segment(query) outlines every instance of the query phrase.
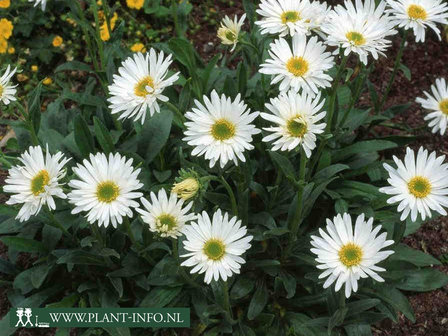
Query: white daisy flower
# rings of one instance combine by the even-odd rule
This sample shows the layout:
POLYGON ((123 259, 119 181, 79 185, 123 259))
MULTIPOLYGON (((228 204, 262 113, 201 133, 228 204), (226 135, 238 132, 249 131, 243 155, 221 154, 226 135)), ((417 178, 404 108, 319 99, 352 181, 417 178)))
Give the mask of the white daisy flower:
POLYGON ((286 150, 290 151, 300 145, 304 150, 308 159, 311 155, 311 151, 316 147, 316 134, 322 134, 326 126, 324 122, 317 123, 327 115, 325 111, 320 112, 325 102, 325 98, 320 102, 320 92, 314 99, 305 93, 301 94, 297 94, 290 90, 288 93, 282 93, 276 98, 269 100, 271 101, 264 106, 273 113, 261 113, 262 118, 276 124, 268 128, 262 128, 265 130, 273 133, 263 138, 264 142, 274 141, 272 151, 280 150, 284 151, 286 150))
POLYGON ((295 36, 296 34, 301 35, 309 34, 312 29, 318 28, 322 21, 324 14, 322 10, 327 11, 327 5, 322 6, 319 2, 311 2, 308 0, 261 0, 259 7, 256 11, 263 18, 255 23, 261 28, 261 34, 277 34, 281 37, 288 35, 295 36))
POLYGON ((413 150, 408 147, 404 160, 404 162, 393 156, 397 168, 394 168, 387 164, 383 164, 389 175, 388 182, 391 186, 380 188, 379 191, 393 196, 386 201, 390 204, 399 202, 398 208, 398 212, 402 212, 401 220, 405 220, 411 213, 411 219, 415 222, 419 212, 423 220, 427 217, 431 218, 431 209, 446 217, 447 213, 443 207, 448 207, 448 163, 443 163, 445 155, 437 157, 435 152, 428 154, 427 150, 420 147, 416 158, 413 150))
POLYGON ((311 248, 311 252, 317 255, 316 261, 320 264, 315 267, 324 271, 319 275, 319 279, 328 277, 322 287, 327 288, 336 281, 335 289, 336 293, 342 286, 345 282, 345 297, 350 297, 352 291, 355 292, 358 290, 358 280, 361 278, 366 278, 370 277, 377 281, 382 282, 385 280, 376 273, 386 270, 375 265, 382 261, 395 252, 390 250, 380 251, 382 249, 393 244, 394 240, 386 240, 387 233, 385 232, 377 236, 381 228, 381 224, 372 229, 373 217, 365 221, 365 214, 357 216, 354 232, 353 231, 352 220, 349 214, 345 213, 341 216, 339 213, 333 220, 327 219, 326 233, 323 229, 318 229, 321 237, 315 236, 311 236, 312 240, 311 245, 315 248, 311 248))
POLYGON ((144 55, 136 52, 133 56, 126 59, 118 70, 119 74, 115 74, 113 83, 109 87, 110 96, 109 101, 112 114, 120 113, 119 119, 131 118, 135 121, 141 120, 142 125, 144 122, 148 108, 151 117, 156 112, 160 112, 160 107, 157 100, 165 102, 169 99, 162 94, 165 88, 172 85, 179 77, 177 73, 167 78, 168 68, 172 62, 170 54, 165 58, 162 50, 158 55, 152 47, 149 52, 144 55))
POLYGON ((195 103, 197 107, 186 113, 185 117, 191 121, 185 123, 186 128, 184 140, 190 145, 195 147, 192 152, 192 156, 197 156, 204 155, 206 160, 210 160, 210 168, 214 166, 218 160, 222 169, 228 161, 232 161, 238 166, 238 159, 245 162, 244 151, 253 149, 252 140, 252 136, 261 132, 251 123, 259 114, 259 112, 251 112, 240 98, 240 94, 238 94, 234 101, 224 95, 219 96, 214 89, 211 94, 211 99, 205 96, 203 98, 205 106, 195 99, 195 103))
MULTIPOLYGON (((371 54, 375 60, 381 55, 385 56, 384 52, 392 43, 385 38, 398 32, 394 28, 395 24, 393 22, 385 11, 386 2, 380 1, 379 5, 375 9, 375 0, 365 0, 367 1, 356 0, 355 7, 351 1, 345 0, 345 8, 341 5, 336 6, 330 13, 326 21, 322 26, 322 31, 328 35, 327 40, 327 44, 331 46, 341 47, 344 51, 345 57, 352 52, 358 54, 362 63, 367 64, 368 55, 371 54)), ((335 54, 339 53, 339 50, 335 50, 335 54)))
POLYGON ((79 164, 73 170, 79 179, 70 180, 69 184, 73 189, 68 195, 69 201, 76 206, 72 211, 72 215, 82 212, 87 212, 86 216, 89 223, 93 223, 98 221, 98 225, 107 227, 111 221, 113 227, 117 228, 117 223, 121 224, 124 216, 132 217, 133 213, 131 208, 139 208, 139 203, 133 200, 140 197, 144 194, 135 191, 141 188, 144 185, 137 179, 140 169, 134 169, 132 165, 133 159, 126 160, 126 158, 117 153, 114 156, 111 152, 108 157, 103 153, 97 153, 96 155, 90 154, 90 162, 86 158, 83 162, 83 165, 79 164))
POLYGON ((41 7, 43 11, 45 11, 45 7, 46 7, 47 0, 28 0, 28 2, 34 2, 34 7, 39 6, 37 5, 41 4, 41 7))
POLYGON ((238 42, 240 32, 246 18, 246 14, 243 14, 239 21, 236 14, 233 21, 227 16, 221 21, 221 26, 218 30, 217 35, 220 39, 222 44, 227 45, 232 45, 231 53, 234 51, 238 42))
POLYGON ((290 88, 297 92, 302 89, 306 92, 312 94, 317 94, 320 88, 330 87, 332 78, 325 72, 334 66, 333 57, 331 53, 324 51, 327 49, 323 43, 317 41, 317 37, 313 37, 307 42, 306 36, 300 36, 296 34, 292 39, 292 51, 286 39, 281 38, 273 42, 270 46, 269 54, 272 59, 267 59, 265 63, 261 65, 260 73, 272 75, 271 84, 275 84, 280 82, 280 91, 288 91, 290 88))
POLYGON ((150 231, 158 233, 162 237, 169 237, 176 238, 182 235, 182 230, 186 222, 193 220, 197 217, 193 213, 188 213, 194 203, 190 202, 183 208, 184 201, 183 199, 179 199, 175 193, 171 193, 168 199, 165 189, 160 189, 157 196, 152 191, 150 195, 152 201, 150 202, 144 198, 140 199, 147 211, 140 209, 136 209, 142 216, 143 222, 149 225, 150 231))
POLYGON ((246 261, 240 256, 244 253, 252 246, 248 243, 253 239, 253 236, 247 235, 247 230, 245 226, 241 226, 241 221, 234 217, 230 218, 227 213, 222 214, 219 208, 214 214, 211 221, 207 213, 198 214, 197 221, 189 225, 185 226, 184 231, 186 238, 183 242, 185 250, 190 252, 180 256, 189 258, 183 262, 181 266, 193 267, 191 273, 205 273, 204 281, 208 284, 213 280, 217 281, 221 278, 225 281, 234 273, 239 274, 241 266, 246 261))
POLYGON ((15 101, 17 100, 15 96, 15 95, 17 91, 16 89, 17 85, 11 85, 10 82, 11 77, 15 74, 17 68, 14 68, 11 72, 10 70, 10 66, 9 64, 5 72, 0 78, 0 101, 4 103, 2 104, 8 105, 11 101, 15 101))
POLYGON ((7 205, 23 204, 16 218, 22 222, 39 213, 43 205, 47 205, 50 210, 56 209, 54 197, 58 197, 64 199, 67 197, 63 192, 61 185, 59 182, 66 174, 65 165, 69 160, 64 158, 61 152, 51 155, 47 147, 45 157, 40 146, 30 146, 28 150, 23 153, 19 159, 23 165, 13 167, 9 170, 9 174, 5 181, 3 191, 9 193, 14 193, 6 203, 7 205))
POLYGON ((441 37, 439 28, 435 25, 438 23, 448 25, 448 5, 446 1, 440 0, 386 0, 391 9, 387 11, 392 14, 393 21, 401 28, 408 29, 413 29, 416 38, 416 42, 425 42, 425 32, 426 26, 430 28, 436 33, 440 41, 441 37))
POLYGON ((429 120, 429 125, 432 129, 432 133, 437 133, 439 130, 440 135, 444 135, 447 127, 448 117, 448 87, 446 82, 444 78, 436 79, 435 85, 431 85, 432 96, 429 92, 424 91, 426 98, 417 98, 416 102, 421 104, 423 108, 433 111, 424 117, 424 120, 429 120))

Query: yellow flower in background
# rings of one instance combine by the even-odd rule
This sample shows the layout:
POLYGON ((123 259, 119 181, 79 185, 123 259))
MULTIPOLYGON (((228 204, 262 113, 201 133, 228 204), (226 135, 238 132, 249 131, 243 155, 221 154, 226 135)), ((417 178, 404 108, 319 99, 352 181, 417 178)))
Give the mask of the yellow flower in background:
POLYGON ((32 64, 31 69, 33 72, 37 72, 38 70, 38 66, 37 65, 33 65, 32 64))
POLYGON ((146 50, 145 46, 141 43, 138 42, 138 43, 133 44, 130 49, 131 49, 132 52, 142 52, 142 53, 146 52, 146 50))
POLYGON ((7 39, 12 35, 13 27, 13 26, 12 22, 7 19, 4 18, 0 20, 0 38, 7 39))
MULTIPOLYGON (((100 38, 104 41, 108 41, 110 38, 110 33, 107 24, 105 16, 103 11, 99 11, 98 13, 99 19, 102 23, 100 27, 100 38)), ((115 29, 116 22, 118 19, 118 14, 115 12, 110 20, 110 28, 113 32, 114 27, 115 29)))
POLYGON ((29 77, 23 74, 17 74, 17 76, 16 76, 18 81, 21 82, 27 81, 29 78, 29 77))
POLYGON ((136 9, 138 10, 142 8, 144 4, 144 0, 127 0, 127 6, 130 8, 136 9))
POLYGON ((76 27, 77 25, 76 21, 70 18, 67 18, 66 21, 71 25, 76 27))
POLYGON ((7 43, 6 39, 0 38, 0 54, 5 54, 7 51, 7 43))
POLYGON ((8 48, 8 53, 10 54, 14 54, 15 52, 15 48, 11 46, 11 47, 8 48))
POLYGON ((45 85, 50 85, 54 82, 53 81, 50 77, 46 77, 43 81, 42 83, 45 85))
POLYGON ((52 42, 52 45, 55 47, 59 47, 61 46, 63 42, 63 38, 60 36, 55 36, 52 42))
POLYGON ((9 8, 10 6, 10 0, 0 0, 0 8, 9 8))

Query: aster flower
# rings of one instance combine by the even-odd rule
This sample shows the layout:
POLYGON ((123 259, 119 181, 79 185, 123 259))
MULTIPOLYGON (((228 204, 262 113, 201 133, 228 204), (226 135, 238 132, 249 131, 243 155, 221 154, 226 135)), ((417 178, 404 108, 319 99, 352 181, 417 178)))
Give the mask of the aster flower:
POLYGON ((203 97, 205 106, 195 99, 196 108, 193 108, 191 112, 187 112, 185 116, 189 121, 185 123, 186 127, 185 136, 183 140, 193 147, 192 156, 204 155, 206 160, 210 161, 210 167, 213 167, 218 160, 222 169, 228 161, 232 161, 238 166, 238 159, 245 162, 244 151, 253 149, 252 140, 252 136, 261 132, 251 122, 258 116, 258 112, 251 112, 240 98, 240 94, 238 94, 234 101, 224 95, 220 97, 214 89, 211 94, 211 99, 205 96, 203 97))
POLYGON ((322 42, 318 42, 315 36, 307 41, 306 36, 300 36, 296 34, 292 39, 292 50, 288 43, 285 39, 281 38, 273 42, 270 46, 269 54, 271 58, 266 60, 266 63, 262 64, 259 72, 265 74, 272 75, 271 84, 276 84, 280 82, 280 91, 287 91, 291 89, 298 93, 301 89, 310 94, 317 94, 320 88, 329 87, 332 78, 325 72, 334 66, 333 58, 330 53, 325 51, 326 49, 322 42))
POLYGON ((415 222, 419 213, 424 221, 426 217, 431 218, 431 210, 436 211, 442 215, 446 216, 448 212, 443 208, 448 206, 448 163, 443 163, 445 155, 437 157, 435 152, 428 154, 427 150, 420 147, 416 158, 413 150, 408 148, 403 162, 393 155, 393 159, 398 168, 396 168, 384 163, 384 167, 389 174, 388 182, 390 186, 380 188, 379 191, 393 196, 386 201, 390 204, 399 202, 397 211, 402 213, 401 220, 405 220, 411 214, 411 220, 415 222))
POLYGON ((386 0, 389 6, 392 7, 387 11, 392 14, 393 22, 401 28, 408 29, 412 29, 416 38, 416 42, 425 42, 425 30, 428 26, 436 33, 440 41, 441 37, 439 28, 435 25, 438 23, 443 24, 448 24, 448 4, 441 0, 386 0))
POLYGON ((12 72, 9 64, 5 72, 0 78, 0 101, 4 103, 2 104, 8 105, 11 101, 15 101, 17 100, 15 96, 15 95, 17 91, 16 89, 17 85, 11 85, 10 82, 11 77, 15 74, 17 68, 13 68, 12 72))
POLYGON ((321 110, 326 99, 320 100, 320 92, 314 99, 306 93, 301 94, 297 94, 290 90, 288 93, 282 93, 276 98, 270 100, 270 104, 266 104, 266 108, 273 113, 261 113, 262 118, 276 124, 263 130, 273 133, 263 138, 263 141, 267 142, 274 141, 272 151, 280 150, 287 150, 289 151, 301 145, 305 152, 307 157, 311 157, 311 152, 316 146, 316 134, 320 134, 324 132, 326 124, 322 122, 318 124, 325 116, 327 112, 321 110))
POLYGON ((37 5, 41 4, 41 7, 43 11, 45 11, 47 0, 28 0, 28 2, 34 2, 34 7, 39 6, 37 5))
MULTIPOLYGON (((385 10, 386 3, 382 0, 376 8, 374 0, 365 0, 367 1, 356 0, 355 5, 350 1, 346 0, 344 3, 345 7, 341 5, 336 6, 330 13, 326 21, 322 26, 322 31, 328 35, 327 40, 328 45, 342 48, 346 56, 352 52, 358 54, 362 63, 367 64, 368 55, 371 54, 374 59, 378 59, 379 55, 385 56, 384 51, 391 45, 391 41, 386 38, 397 33, 394 29, 394 24, 389 17, 385 10)), ((340 51, 335 50, 335 55, 340 51)))
POLYGON ((141 197, 141 201, 146 210, 138 209, 137 210, 142 216, 143 222, 149 225, 149 231, 158 233, 162 237, 169 237, 176 238, 182 235, 182 230, 187 222, 193 220, 197 217, 189 212, 193 203, 190 203, 183 207, 184 201, 183 199, 179 199, 175 193, 171 193, 168 198, 166 190, 160 189, 157 196, 152 191, 150 195, 151 202, 141 197))
POLYGON ((322 22, 327 11, 327 6, 323 5, 318 2, 311 2, 308 0, 261 0, 259 7, 256 11, 263 18, 255 23, 261 28, 261 34, 277 34, 281 37, 288 35, 292 36, 309 34, 314 29, 318 28, 322 22))
POLYGON ((432 96, 429 92, 424 91, 426 98, 417 98, 416 102, 421 104, 423 108, 432 111, 424 117, 424 120, 429 120, 429 125, 432 129, 432 133, 437 133, 439 130, 440 135, 444 135, 447 127, 448 117, 448 87, 446 82, 444 78, 436 79, 435 85, 431 85, 432 96))
POLYGON ((3 188, 4 192, 13 194, 6 203, 7 205, 23 204, 16 218, 22 222, 39 213, 43 205, 47 205, 50 210, 56 209, 54 197, 65 199, 66 197, 59 182, 66 174, 65 165, 69 160, 64 158, 61 152, 51 155, 47 148, 45 156, 40 146, 30 146, 28 150, 23 153, 19 159, 23 165, 19 166, 15 166, 10 169, 3 188))
POLYGON ((311 246, 312 244, 311 252, 317 255, 316 261, 319 263, 316 267, 324 271, 319 275, 319 279, 327 278, 323 286, 326 289, 336 281, 335 288, 336 293, 345 283, 345 297, 350 297, 352 291, 355 292, 358 290, 358 280, 361 278, 366 278, 370 277, 379 282, 383 282, 385 280, 376 273, 386 269, 375 265, 385 259, 395 252, 390 250, 380 250, 393 244, 394 240, 386 240, 386 231, 378 236, 381 226, 377 226, 372 229, 373 217, 365 221, 365 215, 362 214, 357 217, 355 227, 353 232, 352 220, 349 214, 345 213, 341 216, 339 213, 333 220, 327 219, 326 233, 323 229, 319 229, 320 236, 311 236, 311 246))
POLYGON ((112 114, 120 113, 119 119, 132 118, 136 121, 140 120, 143 125, 148 108, 151 116, 155 113, 160 111, 158 100, 165 102, 169 99, 162 94, 165 88, 174 84, 179 77, 177 73, 167 78, 168 68, 172 62, 171 55, 165 58, 163 51, 158 54, 152 47, 149 52, 144 55, 141 53, 137 53, 126 59, 118 70, 119 74, 115 74, 113 84, 109 86, 111 96, 108 100, 110 104, 112 114))
POLYGON ((116 229, 117 223, 121 224, 124 217, 133 217, 132 208, 139 208, 139 203, 133 200, 142 196, 142 192, 136 192, 144 185, 137 179, 140 169, 134 169, 132 165, 133 159, 126 160, 126 157, 122 156, 118 153, 114 155, 111 152, 108 157, 103 153, 98 153, 95 155, 91 154, 89 160, 85 159, 83 165, 79 164, 73 170, 79 179, 73 179, 68 183, 73 189, 68 196, 70 203, 76 205, 71 214, 76 214, 82 212, 87 212, 86 216, 89 223, 93 224, 97 221, 99 226, 103 225, 106 227, 111 223, 116 229))
POLYGON ((180 256, 188 259, 183 262, 181 266, 193 267, 191 273, 205 273, 204 281, 208 284, 213 280, 217 281, 221 278, 225 281, 234 273, 239 274, 241 266, 246 261, 240 256, 244 253, 252 246, 248 243, 254 238, 247 234, 247 230, 245 226, 241 226, 241 221, 234 217, 229 218, 227 213, 222 214, 221 210, 218 209, 214 214, 211 221, 207 213, 198 214, 197 221, 189 225, 185 226, 184 231, 186 238, 183 242, 184 248, 189 252, 180 256))
POLYGON ((218 30, 217 35, 220 39, 222 44, 227 45, 232 45, 231 53, 234 51, 238 42, 240 32, 246 18, 246 14, 243 14, 240 19, 235 15, 233 21, 227 16, 221 21, 221 26, 218 30))

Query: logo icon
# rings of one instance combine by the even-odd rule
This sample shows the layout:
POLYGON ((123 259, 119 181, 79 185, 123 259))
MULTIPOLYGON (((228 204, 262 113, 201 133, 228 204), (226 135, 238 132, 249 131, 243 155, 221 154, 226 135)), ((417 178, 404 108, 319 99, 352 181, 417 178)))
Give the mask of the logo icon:
POLYGON ((15 327, 23 326, 21 327, 26 327, 27 325, 33 326, 32 321, 31 323, 32 309, 30 308, 17 308, 16 313, 16 314, 18 318, 17 325, 16 323, 15 327), (23 319, 26 318, 26 320, 24 323, 23 319))

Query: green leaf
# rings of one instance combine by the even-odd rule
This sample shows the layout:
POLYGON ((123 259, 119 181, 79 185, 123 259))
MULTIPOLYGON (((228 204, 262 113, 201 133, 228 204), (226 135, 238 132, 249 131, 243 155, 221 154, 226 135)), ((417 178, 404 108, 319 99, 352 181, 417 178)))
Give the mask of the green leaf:
POLYGON ((33 126, 34 130, 37 136, 40 127, 41 111, 41 101, 40 99, 42 87, 42 82, 39 82, 38 84, 29 95, 28 98, 28 111, 29 119, 33 126))
POLYGON ((391 306, 395 309, 403 313, 407 318, 413 322, 415 322, 415 317, 411 306, 409 302, 406 297, 397 289, 387 285, 377 283, 373 288, 363 288, 360 292, 366 293, 370 296, 377 297, 391 306))
POLYGON ((348 310, 347 306, 336 310, 329 320, 328 325, 328 335, 331 335, 331 330, 332 332, 333 328, 342 324, 344 320, 348 310))
POLYGON ((393 271, 391 275, 396 275, 400 274, 401 281, 396 285, 396 287, 403 290, 410 291, 422 292, 434 290, 442 287, 448 284, 448 275, 434 269, 427 268, 425 269, 415 270, 397 271, 393 271))
POLYGON ((258 281, 257 284, 257 288, 250 302, 247 315, 249 320, 252 320, 260 314, 263 310, 267 303, 269 294, 264 281, 258 281))
POLYGON ((48 274, 51 268, 52 267, 46 264, 42 264, 34 267, 30 269, 31 271, 31 277, 30 275, 31 282, 34 288, 40 288, 43 283, 47 277, 48 274))
POLYGON ((57 67, 54 71, 57 73, 57 72, 66 71, 80 71, 91 72, 92 68, 87 64, 79 61, 73 60, 75 61, 70 61, 62 64, 57 67))
POLYGON ((94 129, 97 140, 103 150, 107 155, 112 152, 114 151, 113 139, 112 138, 110 133, 104 124, 96 116, 93 118, 94 124, 94 129))
POLYGON ((230 295, 232 299, 237 300, 242 298, 249 294, 253 289, 254 285, 254 281, 255 280, 244 277, 238 277, 238 278, 232 287, 230 291, 230 295))
POLYGON ((331 178, 331 177, 344 170, 349 169, 349 166, 342 164, 336 164, 329 166, 319 171, 314 175, 312 180, 316 182, 316 183, 320 183, 331 178))
POLYGON ((408 81, 411 81, 411 72, 409 68, 405 65, 402 63, 400 63, 399 68, 401 70, 408 81))
POLYGON ((384 150, 398 147, 396 143, 390 141, 378 140, 368 140, 364 141, 360 141, 339 150, 334 151, 332 154, 332 158, 333 162, 337 162, 352 155, 361 153, 363 154, 371 152, 375 152, 384 150))
POLYGON ((378 299, 362 299, 364 300, 360 300, 353 302, 348 303, 346 306, 348 310, 346 317, 349 317, 370 309, 376 306, 382 302, 378 299))
POLYGON ((371 336, 372 334, 371 330, 371 326, 367 324, 353 324, 344 326, 347 336, 371 336))
POLYGON ((195 52, 191 43, 185 39, 181 38, 172 38, 168 43, 169 47, 173 53, 174 57, 181 63, 189 69, 189 74, 193 77, 196 71, 196 63, 195 52))
POLYGON ((413 264, 420 267, 434 265, 441 265, 440 261, 430 255, 414 249, 407 246, 408 245, 400 244, 395 247, 395 253, 389 257, 389 261, 405 261, 413 264))
POLYGON ((69 308, 74 306, 78 301, 80 297, 78 294, 74 293, 74 294, 64 297, 61 301, 52 303, 46 305, 46 308, 69 308))
POLYGON ((47 252, 46 248, 41 242, 26 238, 14 236, 5 236, 0 238, 0 239, 3 243, 9 247, 14 249, 20 252, 47 252))
POLYGON ((288 179, 296 180, 296 175, 294 167, 288 158, 276 152, 270 150, 269 154, 272 160, 288 179))
POLYGON ((141 156, 145 158, 146 163, 148 164, 158 155, 161 150, 165 145, 168 139, 170 133, 173 116, 171 112, 167 110, 162 110, 161 112, 154 115, 148 120, 144 124, 141 134, 138 139, 138 152, 141 156))
POLYGON ((83 117, 79 112, 74 119, 74 136, 76 144, 81 153, 84 157, 88 157, 90 153, 94 153, 94 140, 87 123, 83 117))
POLYGON ((182 287, 167 288, 161 287, 157 287, 152 289, 142 301, 139 306, 142 307, 164 307, 167 305, 181 293, 182 287))
POLYGON ((100 257, 96 254, 91 253, 81 250, 73 250, 59 258, 57 261, 57 264, 71 264, 88 265, 92 265, 105 266, 105 261, 103 257, 100 257))
POLYGON ((109 333, 110 336, 129 336, 131 335, 130 330, 129 328, 125 327, 103 327, 102 329, 109 333))

